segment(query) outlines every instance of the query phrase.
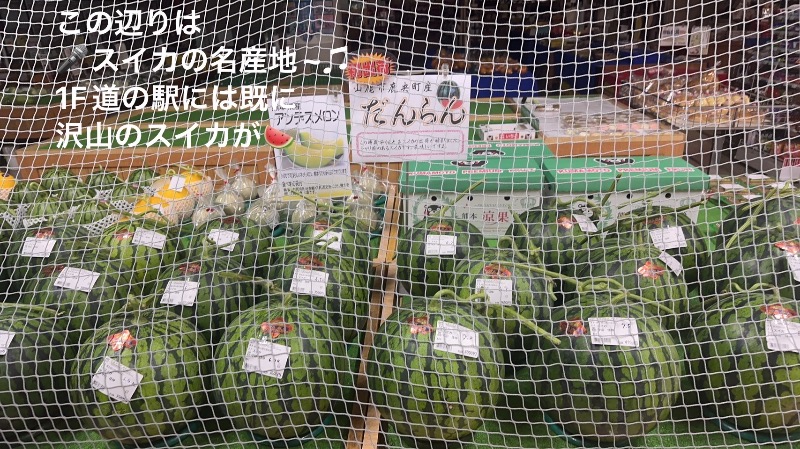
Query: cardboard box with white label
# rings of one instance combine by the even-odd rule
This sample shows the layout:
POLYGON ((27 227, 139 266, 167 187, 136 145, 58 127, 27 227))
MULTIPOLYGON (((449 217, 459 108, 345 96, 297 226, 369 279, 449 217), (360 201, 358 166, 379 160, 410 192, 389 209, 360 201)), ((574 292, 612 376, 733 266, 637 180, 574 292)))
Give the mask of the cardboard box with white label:
POLYGON ((486 181, 463 198, 446 212, 445 216, 467 220, 473 224, 488 238, 492 239, 504 235, 512 220, 511 212, 523 212, 541 203, 541 191, 544 181, 541 166, 542 159, 553 156, 542 142, 527 143, 517 142, 478 142, 470 146, 468 159, 464 161, 425 161, 404 163, 401 178, 401 191, 403 195, 405 224, 410 226, 453 202, 457 196, 475 182, 481 180, 486 181))
MULTIPOLYGON (((543 191, 544 197, 549 199, 566 200, 583 197, 599 205, 606 194, 611 193, 606 205, 601 210, 602 217, 598 226, 601 230, 614 222, 619 215, 644 205, 644 198, 651 193, 662 192, 649 200, 654 206, 664 206, 676 208, 694 203, 702 200, 709 185, 709 176, 681 158, 647 157, 605 158, 552 158, 544 159, 542 165, 547 184, 543 191), (616 187, 612 192, 614 180, 620 174, 616 187)), ((699 208, 693 208, 685 212, 696 223, 699 208)), ((582 207, 576 203, 574 207, 582 207)))

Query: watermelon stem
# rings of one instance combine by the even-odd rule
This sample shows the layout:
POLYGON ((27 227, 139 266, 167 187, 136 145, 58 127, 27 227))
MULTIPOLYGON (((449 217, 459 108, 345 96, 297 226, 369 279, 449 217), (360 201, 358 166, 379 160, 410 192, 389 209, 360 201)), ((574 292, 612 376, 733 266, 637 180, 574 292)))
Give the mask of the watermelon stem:
POLYGON ((221 271, 216 273, 218 275, 222 278, 242 282, 250 282, 264 286, 272 293, 282 295, 284 300, 288 299, 293 294, 285 292, 276 285, 273 281, 260 277, 243 275, 232 271, 221 271))
POLYGON ((534 258, 535 262, 542 264, 543 257, 542 259, 541 249, 536 246, 530 238, 526 227, 519 214, 512 212, 515 226, 519 225, 520 229, 520 233, 518 235, 522 236, 526 244, 528 254, 527 258, 521 251, 517 243, 512 237, 507 235, 499 237, 497 241, 498 248, 508 249, 512 249, 516 258, 523 262, 529 262, 530 258, 534 258))
POLYGON ((43 312, 47 314, 51 315, 52 318, 57 318, 62 316, 65 312, 60 312, 46 307, 26 304, 16 303, 0 303, 0 309, 7 307, 10 308, 22 309, 34 312, 43 312))
POLYGON ((612 183, 609 191, 604 196, 601 201, 600 206, 602 209, 606 205, 610 198, 612 194, 616 192, 617 184, 618 186, 618 181, 621 179, 622 175, 621 173, 618 173, 616 177, 614 179, 612 183))
MULTIPOLYGON (((528 259, 522 251, 518 247, 513 239, 509 236, 503 236, 498 239, 498 247, 502 242, 505 243, 510 241, 511 248, 515 256, 520 262, 503 262, 508 264, 535 272, 553 278, 568 282, 573 285, 578 285, 578 279, 555 272, 527 263, 528 259)), ((533 248, 538 249, 534 244, 533 248)))
POLYGON ((327 227, 326 229, 316 236, 310 237, 297 243, 281 246, 281 250, 295 249, 308 244, 312 244, 316 242, 323 242, 322 249, 328 249, 326 248, 340 239, 336 238, 327 239, 322 238, 334 229, 342 225, 345 219, 339 219, 327 227))
POLYGON ((783 188, 781 191, 777 190, 771 191, 760 200, 757 203, 752 209, 746 221, 734 232, 726 243, 725 250, 730 250, 738 240, 740 234, 747 229, 752 227, 756 217, 766 207, 766 202, 774 197, 783 198, 783 188))
POLYGON ((467 195, 476 188, 485 182, 485 180, 479 180, 472 184, 465 190, 457 195, 455 199, 451 203, 446 205, 437 211, 433 216, 436 217, 438 216, 439 218, 443 217, 446 212, 467 195))

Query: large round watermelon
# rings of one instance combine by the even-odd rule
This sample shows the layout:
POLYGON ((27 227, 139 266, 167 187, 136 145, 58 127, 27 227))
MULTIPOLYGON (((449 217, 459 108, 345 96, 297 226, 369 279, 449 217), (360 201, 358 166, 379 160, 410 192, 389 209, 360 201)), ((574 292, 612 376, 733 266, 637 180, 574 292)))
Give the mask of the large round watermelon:
POLYGON ((542 407, 554 422, 564 429, 565 433, 595 442, 616 443, 643 436, 667 418, 679 391, 683 365, 674 340, 659 324, 659 319, 639 305, 628 301, 612 302, 609 291, 582 291, 578 298, 555 311, 551 323, 552 333, 561 339, 559 347, 544 346, 540 366, 536 369, 545 371, 532 377, 542 379, 538 391, 542 407))
POLYGON ((32 181, 18 180, 9 197, 8 203, 15 206, 21 205, 25 205, 33 203, 39 199, 49 196, 48 192, 43 189, 42 188, 41 184, 36 181, 32 181))
POLYGON ((334 403, 342 398, 343 390, 349 389, 352 378, 346 357, 347 351, 340 332, 328 325, 326 315, 313 311, 310 304, 296 301, 284 304, 272 303, 258 305, 241 313, 228 329, 222 342, 215 349, 215 361, 214 392, 221 407, 237 429, 245 429, 270 440, 289 440, 307 435, 320 425, 333 409, 334 403))
POLYGON ((795 299, 781 297, 770 292, 749 291, 721 297, 715 305, 696 315, 693 323, 696 345, 689 346, 689 359, 702 402, 715 412, 716 416, 741 430, 761 432, 778 439, 800 431, 800 403, 797 399, 800 395, 800 349, 797 345, 798 337, 800 304, 795 299))
POLYGON ((770 191, 766 197, 738 205, 722 222, 721 231, 721 236, 727 238, 743 227, 744 232, 758 229, 780 227, 792 227, 800 224, 800 197, 794 189, 782 191, 770 191))
POLYGON ((65 425, 58 420, 63 415, 69 415, 69 410, 62 409, 67 402, 64 398, 69 370, 68 366, 75 358, 74 345, 68 339, 71 335, 64 319, 57 318, 54 313, 14 304, 0 304, 0 337, 3 341, 4 352, 0 356, 0 443, 11 443, 45 430, 60 429, 65 425))
POLYGON ((393 425, 399 434, 428 442, 454 441, 468 436, 482 425, 484 419, 497 403, 501 386, 501 367, 504 363, 503 354, 486 318, 478 316, 470 316, 458 307, 416 300, 396 309, 381 325, 375 337, 366 369, 372 400, 384 418, 393 425))
POLYGON ((219 269, 242 270, 250 274, 256 274, 268 266, 270 258, 270 249, 272 242, 271 229, 261 226, 243 218, 230 216, 223 218, 211 220, 194 229, 191 241, 189 257, 192 260, 213 260, 219 269))
POLYGON ((456 263, 462 260, 474 260, 480 258, 486 246, 483 236, 478 228, 466 221, 440 217, 428 217, 410 227, 403 228, 400 233, 396 252, 397 278, 414 297, 429 297, 439 290, 452 288, 456 263))
POLYGON ((81 345, 70 384, 72 401, 85 428, 97 430, 104 438, 127 445, 142 445, 178 435, 198 416, 198 408, 208 403, 203 377, 208 370, 207 364, 211 357, 210 346, 201 333, 197 332, 190 322, 165 309, 149 309, 116 318, 98 329, 90 339, 81 345), (124 389, 115 386, 121 384, 127 385, 124 389))
POLYGON ((370 230, 355 218, 350 216, 336 217, 320 217, 302 224, 299 230, 292 239, 288 239, 290 244, 296 243, 305 239, 311 239, 319 236, 326 241, 320 241, 318 245, 323 246, 329 250, 339 254, 342 259, 350 261, 360 272, 367 272, 371 266, 370 253, 370 230))
POLYGON ((149 188, 152 183, 159 175, 157 171, 153 168, 147 167, 136 169, 130 172, 126 180, 126 183, 139 193, 143 193, 148 186, 149 188))
POLYGON ((123 183, 115 174, 104 169, 98 169, 86 176, 85 181, 88 187, 97 191, 109 191, 123 183))
POLYGON ((79 206, 80 205, 87 201, 93 201, 97 194, 95 190, 88 187, 86 184, 79 180, 69 180, 62 190, 57 193, 58 198, 70 208, 79 206))
POLYGON ((39 181, 42 189, 53 195, 59 195, 71 184, 80 182, 80 178, 69 170, 67 167, 52 167, 45 170, 42 174, 39 181))
POLYGON ((55 197, 44 197, 38 199, 34 202, 27 205, 25 209, 25 216, 23 222, 32 221, 41 222, 52 218, 64 212, 68 209, 67 205, 55 197))

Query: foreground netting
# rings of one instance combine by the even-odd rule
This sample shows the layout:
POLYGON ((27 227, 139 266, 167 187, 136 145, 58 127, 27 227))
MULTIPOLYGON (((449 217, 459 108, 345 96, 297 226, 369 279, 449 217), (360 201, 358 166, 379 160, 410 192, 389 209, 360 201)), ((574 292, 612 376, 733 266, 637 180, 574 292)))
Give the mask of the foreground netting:
POLYGON ((252 2, 221 0, 199 2, 14 0, 0 6, 0 138, 4 164, 0 187, 0 446, 12 448, 417 448, 509 449, 587 447, 680 448, 791 448, 800 444, 800 218, 796 183, 800 125, 800 5, 795 1, 696 1, 601 5, 597 2, 335 1, 252 2))

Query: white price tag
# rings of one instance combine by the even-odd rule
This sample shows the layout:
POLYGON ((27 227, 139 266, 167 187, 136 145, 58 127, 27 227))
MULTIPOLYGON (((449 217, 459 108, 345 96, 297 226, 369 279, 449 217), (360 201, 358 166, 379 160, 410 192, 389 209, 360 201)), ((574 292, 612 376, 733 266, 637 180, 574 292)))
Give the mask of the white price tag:
POLYGON ((455 235, 446 235, 432 234, 426 236, 425 255, 456 255, 457 239, 455 235))
POLYGON ((57 241, 56 239, 45 238, 27 237, 20 251, 20 256, 43 258, 49 257, 57 241))
POLYGON ((753 200, 755 200, 762 197, 760 195, 750 194, 744 194, 746 195, 742 195, 742 198, 752 201, 753 200))
POLYGON ((489 303, 493 303, 505 305, 513 305, 513 280, 508 279, 477 278, 475 286, 475 294, 483 290, 488 296, 489 303))
POLYGON ((638 327, 635 319, 629 318, 588 318, 589 330, 592 344, 608 345, 632 347, 639 347, 639 342, 638 327))
POLYGON ((312 270, 298 267, 294 271, 290 288, 290 292, 314 296, 325 297, 326 293, 329 274, 325 271, 312 270))
POLYGON ((100 274, 92 271, 70 267, 65 267, 59 274, 54 283, 54 286, 66 289, 81 291, 87 293, 89 293, 100 276, 100 274))
POLYGON ((732 191, 743 190, 747 188, 738 184, 727 183, 725 184, 721 184, 718 186, 726 190, 734 190, 732 191))
POLYGON ((137 228, 134 233, 132 243, 136 245, 140 245, 150 247, 159 250, 163 249, 167 239, 166 235, 153 231, 142 228, 137 228))
POLYGON ((765 175, 761 174, 746 174, 746 176, 748 179, 755 180, 762 180, 769 179, 769 177, 765 175))
POLYGON ((235 232, 227 230, 216 229, 209 232, 208 237, 210 240, 214 241, 217 245, 221 246, 223 250, 228 251, 233 251, 235 247, 235 243, 239 240, 239 234, 235 232))
POLYGON ((678 226, 672 226, 670 227, 654 229, 649 231, 652 242, 654 246, 663 251, 676 248, 683 248, 687 246, 687 244, 684 233, 682 228, 678 226))
POLYGON ((92 378, 92 387, 100 392, 105 394, 115 400, 125 403, 129 403, 138 387, 143 379, 143 375, 121 364, 110 357, 106 357, 92 378))
POLYGON ((328 231, 326 234, 324 230, 315 230, 313 234, 314 238, 320 238, 324 240, 318 243, 318 246, 325 246, 330 249, 336 251, 340 251, 341 247, 342 233, 340 232, 328 231), (321 234, 325 233, 324 235, 321 234))
POLYGON ((589 217, 579 214, 573 214, 572 216, 575 220, 580 228, 583 232, 590 233, 597 232, 598 230, 595 224, 591 221, 589 217))
POLYGON ((283 377, 290 355, 290 347, 266 341, 261 341, 257 339, 250 339, 246 352, 242 369, 247 372, 252 372, 280 379, 283 377))
POLYGON ((792 272, 795 281, 800 282, 800 257, 787 253, 786 256, 789 267, 792 272))
POLYGON ((181 191, 185 186, 186 182, 186 178, 183 176, 172 176, 170 179, 169 187, 168 188, 172 190, 179 191, 181 191))
POLYGON ((161 304, 187 306, 192 306, 195 304, 199 288, 199 282, 180 280, 170 280, 167 284, 163 295, 161 299, 161 304))
POLYGON ((780 181, 782 182, 778 182, 769 184, 769 187, 780 190, 781 189, 785 188, 789 183, 785 181, 780 181))
POLYGON ((681 276, 683 269, 681 263, 671 255, 665 251, 662 251, 660 255, 659 254, 659 259, 664 262, 671 271, 678 276, 681 276))
POLYGON ((765 330, 768 350, 800 352, 800 323, 777 319, 767 319, 765 323, 765 330))
POLYGON ((474 358, 477 358, 479 354, 478 340, 478 333, 471 329, 455 324, 443 321, 439 321, 436 329, 434 341, 434 349, 474 358))
POLYGON ((6 355, 12 341, 16 333, 7 331, 0 331, 0 356, 6 355))
POLYGON ((721 176, 714 174, 710 175, 709 176, 709 180, 712 181, 719 181, 723 179, 721 176))

